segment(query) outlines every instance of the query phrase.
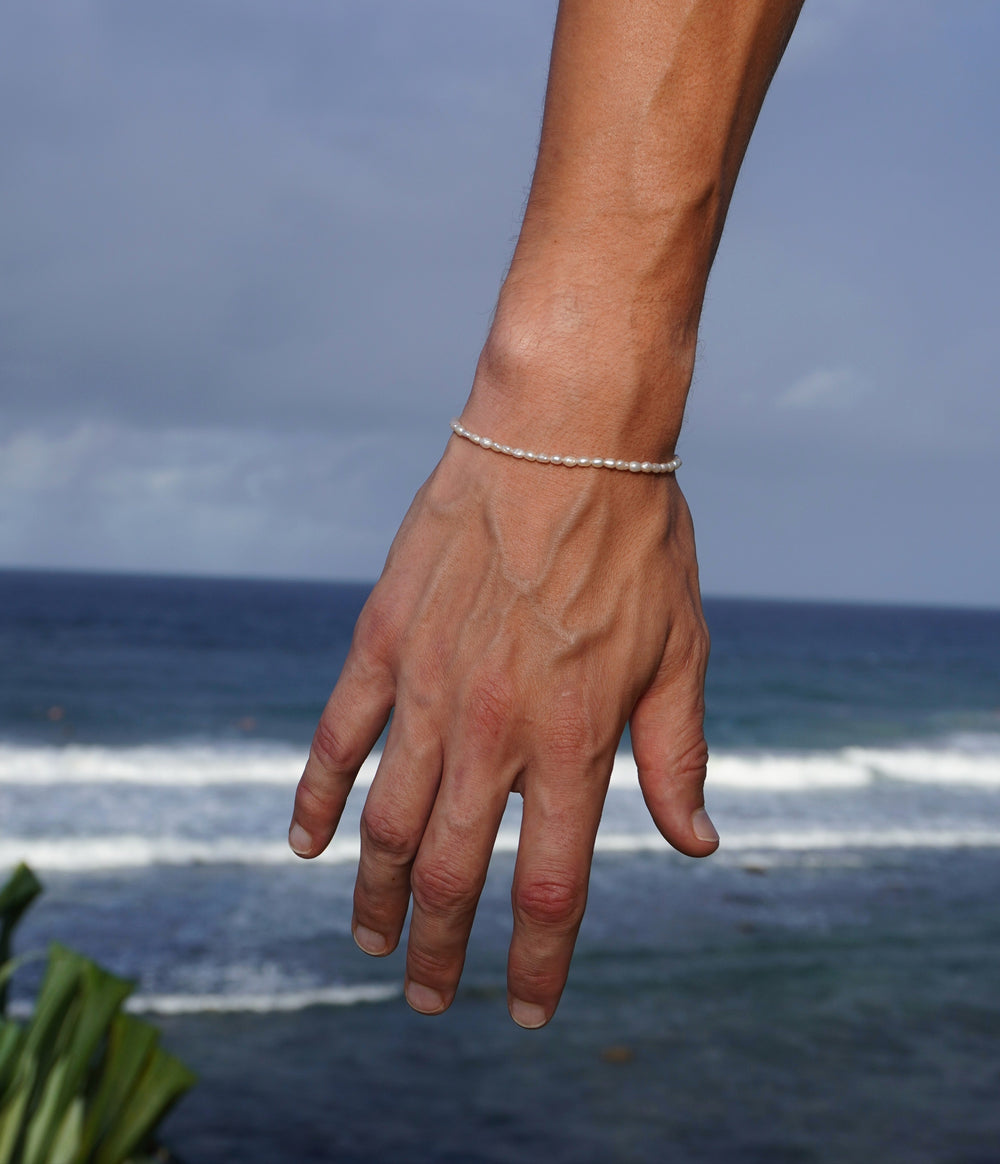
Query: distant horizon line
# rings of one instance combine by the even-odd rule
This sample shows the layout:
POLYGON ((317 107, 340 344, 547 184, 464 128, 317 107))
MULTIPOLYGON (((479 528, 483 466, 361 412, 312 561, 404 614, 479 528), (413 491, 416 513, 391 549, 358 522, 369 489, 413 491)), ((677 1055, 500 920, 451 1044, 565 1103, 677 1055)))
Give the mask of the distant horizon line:
MULTIPOLYGON (((354 586, 372 588, 377 580, 373 578, 318 576, 296 576, 249 573, 197 572, 181 570, 149 570, 107 567, 15 565, 0 564, 0 575, 57 575, 86 577, 129 578, 137 580, 168 580, 205 582, 318 586, 354 586)), ((702 597, 706 602, 724 601, 769 604, 790 604, 926 610, 963 611, 1000 614, 1000 604, 989 606, 978 602, 881 598, 793 596, 776 594, 744 594, 724 592, 703 592, 702 597)))

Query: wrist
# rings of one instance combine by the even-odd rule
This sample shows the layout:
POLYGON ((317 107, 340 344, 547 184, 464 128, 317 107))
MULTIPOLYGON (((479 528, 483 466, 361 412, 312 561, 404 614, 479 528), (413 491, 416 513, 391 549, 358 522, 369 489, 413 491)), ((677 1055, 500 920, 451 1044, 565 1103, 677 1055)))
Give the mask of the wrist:
POLYGON ((553 278, 551 273, 529 271, 523 266, 503 284, 493 324, 478 363, 472 394, 462 416, 469 426, 507 442, 583 451, 588 448, 625 459, 665 461, 674 453, 694 364, 697 319, 650 294, 648 288, 601 282, 597 270, 591 277, 553 278))

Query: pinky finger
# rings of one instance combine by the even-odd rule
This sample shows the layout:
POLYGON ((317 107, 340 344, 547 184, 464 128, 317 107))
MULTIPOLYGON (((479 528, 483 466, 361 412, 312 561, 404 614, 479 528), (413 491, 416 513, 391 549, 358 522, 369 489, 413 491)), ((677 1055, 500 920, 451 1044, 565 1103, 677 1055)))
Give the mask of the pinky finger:
POLYGON ((333 836, 359 769, 387 723, 394 699, 394 686, 388 670, 376 679, 369 668, 360 666, 356 653, 352 652, 322 714, 314 736, 305 769, 297 787, 289 837, 290 848, 301 857, 315 857, 325 849, 333 836))

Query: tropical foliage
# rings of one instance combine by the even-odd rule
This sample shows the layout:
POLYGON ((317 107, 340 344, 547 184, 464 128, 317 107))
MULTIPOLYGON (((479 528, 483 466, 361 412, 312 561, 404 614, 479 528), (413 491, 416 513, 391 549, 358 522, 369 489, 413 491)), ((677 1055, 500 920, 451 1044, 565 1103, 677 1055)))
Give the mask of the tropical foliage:
POLYGON ((78 953, 55 944, 49 950, 47 968, 29 1021, 22 1025, 7 1016, 7 992, 10 979, 22 961, 11 958, 12 931, 42 889, 32 871, 22 864, 0 891, 0 1164, 147 1164, 167 1158, 153 1145, 152 1134, 172 1105, 193 1085, 194 1077, 185 1066, 161 1048, 156 1028, 122 1011, 133 984, 108 972, 78 953))

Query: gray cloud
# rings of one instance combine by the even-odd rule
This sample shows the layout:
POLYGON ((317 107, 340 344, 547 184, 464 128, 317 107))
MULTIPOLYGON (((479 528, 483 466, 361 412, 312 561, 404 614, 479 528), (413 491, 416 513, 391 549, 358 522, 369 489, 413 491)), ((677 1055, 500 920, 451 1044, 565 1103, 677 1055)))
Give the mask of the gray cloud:
POLYGON ((427 458, 402 429, 347 435, 198 428, 139 429, 116 422, 85 422, 62 433, 24 428, 0 442, 0 544, 21 547, 22 559, 43 567, 75 566, 99 569, 111 562, 118 568, 142 571, 324 576, 368 578, 387 550, 387 531, 396 528, 426 468, 427 458), (392 489, 384 486, 387 454, 392 460, 392 489))
MULTIPOLYGON (((411 493, 439 454, 448 416, 462 403, 517 224, 535 147, 554 4, 329 3, 216 0, 151 6, 101 0, 61 0, 35 7, 19 0, 0 14, 0 563, 372 577, 411 493)), ((682 447, 685 485, 699 520, 706 586, 714 591, 996 602, 1000 587, 994 503, 1000 492, 994 207, 1000 106, 995 58, 1000 11, 988 3, 811 1, 760 118, 708 293, 700 360, 682 447)))
POLYGON ((428 394, 460 396, 481 339, 530 163, 544 76, 545 45, 551 13, 539 6, 523 57, 534 75, 497 64, 514 31, 526 27, 523 11, 509 26, 458 6, 210 4, 150 6, 95 4, 16 8, 5 37, 7 81, 3 199, 2 373, 7 409, 31 417, 51 408, 73 416, 128 417, 146 422, 311 425, 335 420, 377 425, 387 409, 419 415, 428 394))

